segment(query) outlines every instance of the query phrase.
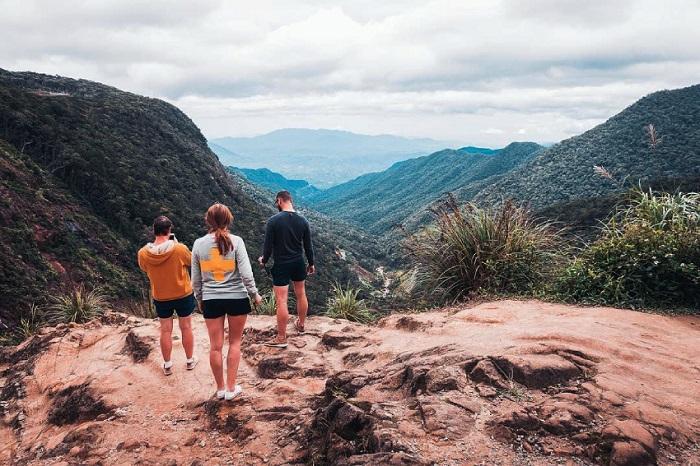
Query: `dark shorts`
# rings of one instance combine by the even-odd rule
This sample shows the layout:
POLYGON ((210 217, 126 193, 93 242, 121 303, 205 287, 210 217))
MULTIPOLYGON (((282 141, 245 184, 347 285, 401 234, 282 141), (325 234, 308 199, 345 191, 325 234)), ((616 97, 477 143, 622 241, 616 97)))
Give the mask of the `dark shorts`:
POLYGON ((179 299, 164 301, 153 300, 156 312, 159 318, 165 319, 173 317, 173 313, 176 312, 179 317, 186 317, 190 316, 196 307, 196 302, 193 294, 179 299))
POLYGON ((306 265, 303 260, 280 264, 275 263, 272 268, 271 271, 274 286, 289 286, 290 280, 296 282, 305 280, 307 276, 306 265))
POLYGON ((202 311, 205 319, 213 319, 223 317, 224 315, 235 316, 248 315, 251 311, 251 306, 249 298, 243 298, 241 299, 214 299, 202 301, 202 311))

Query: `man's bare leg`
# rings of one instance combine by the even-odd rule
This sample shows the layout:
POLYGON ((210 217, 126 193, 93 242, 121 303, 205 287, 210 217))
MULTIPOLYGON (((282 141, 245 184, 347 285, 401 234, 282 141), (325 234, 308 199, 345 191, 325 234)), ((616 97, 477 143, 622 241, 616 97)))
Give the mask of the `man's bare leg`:
POLYGON ((286 332, 289 317, 288 308, 288 286, 273 286, 275 296, 276 304, 277 332, 277 337, 275 342, 280 343, 286 342, 287 337, 286 332))
POLYGON ((302 330, 304 327, 306 318, 308 310, 308 302, 307 297, 305 291, 305 281, 294 281, 293 283, 294 291, 296 299, 296 307, 298 318, 298 325, 302 330))
POLYGON ((171 360, 172 348, 172 341, 173 319, 172 317, 168 318, 160 318, 160 345, 163 358, 164 362, 168 364, 171 360))
POLYGON ((178 323, 181 331, 182 337, 182 341, 186 356, 188 360, 192 359, 193 355, 194 340, 192 326, 192 320, 190 315, 186 317, 178 317, 178 323))

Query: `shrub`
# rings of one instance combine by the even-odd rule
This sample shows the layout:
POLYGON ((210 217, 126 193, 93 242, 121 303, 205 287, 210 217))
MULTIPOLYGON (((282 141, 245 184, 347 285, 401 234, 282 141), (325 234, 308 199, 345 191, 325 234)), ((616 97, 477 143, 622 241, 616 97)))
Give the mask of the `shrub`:
POLYGON ((506 293, 530 293, 540 286, 556 261, 560 244, 560 233, 548 222, 538 222, 527 210, 507 201, 497 208, 483 209, 469 203, 462 207, 458 206, 453 197, 449 197, 443 204, 433 211, 436 223, 419 234, 409 237, 406 243, 408 253, 416 266, 417 288, 429 294, 436 294, 442 298, 457 300, 479 291, 506 293))
POLYGON ((51 320, 55 322, 62 322, 66 323, 71 322, 84 323, 103 313, 107 305, 106 297, 98 287, 87 292, 81 284, 67 293, 53 298, 53 303, 49 308, 51 320))
POLYGON ((604 227, 600 238, 582 250, 577 258, 564 269, 555 286, 556 295, 566 300, 634 307, 683 306, 699 307, 700 302, 700 197, 697 193, 681 194, 655 193, 651 191, 635 190, 628 206, 613 216, 604 227))
POLYGON ((331 295, 328 299, 327 303, 327 307, 325 315, 332 318, 338 318, 360 323, 371 323, 374 319, 374 314, 367 308, 365 300, 357 298, 361 290, 349 286, 345 287, 336 283, 332 289, 331 295))

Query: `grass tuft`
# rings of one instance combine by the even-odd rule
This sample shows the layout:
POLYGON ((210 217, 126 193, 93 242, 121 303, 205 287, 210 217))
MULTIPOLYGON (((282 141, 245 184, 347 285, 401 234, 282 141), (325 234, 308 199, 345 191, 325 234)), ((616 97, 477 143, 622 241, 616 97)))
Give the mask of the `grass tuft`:
POLYGON ((50 321, 58 323, 67 323, 71 322, 82 323, 86 322, 102 314, 106 310, 107 304, 107 299, 99 287, 88 291, 82 285, 78 285, 67 293, 54 297, 53 302, 48 308, 50 321))
POLYGON ((365 300, 358 298, 360 290, 349 286, 344 287, 338 283, 333 285, 331 295, 328 299, 325 315, 332 318, 338 318, 360 323, 367 324, 375 320, 375 315, 367 306, 365 300))

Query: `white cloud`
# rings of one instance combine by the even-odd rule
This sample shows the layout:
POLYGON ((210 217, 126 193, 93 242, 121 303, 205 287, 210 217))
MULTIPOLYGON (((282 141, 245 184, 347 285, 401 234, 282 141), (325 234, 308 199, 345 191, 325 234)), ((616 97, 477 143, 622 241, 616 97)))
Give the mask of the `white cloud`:
POLYGON ((471 0, 467 2, 387 0, 291 1, 282 0, 236 1, 78 1, 0 0, 0 67, 93 79, 131 91, 167 99, 184 109, 209 136, 259 133, 284 126, 335 127, 358 131, 437 137, 485 145, 500 145, 524 136, 543 141, 557 140, 589 128, 651 91, 695 83, 700 75, 700 27, 700 6, 693 0, 586 1, 560 0, 501 1, 471 0))

